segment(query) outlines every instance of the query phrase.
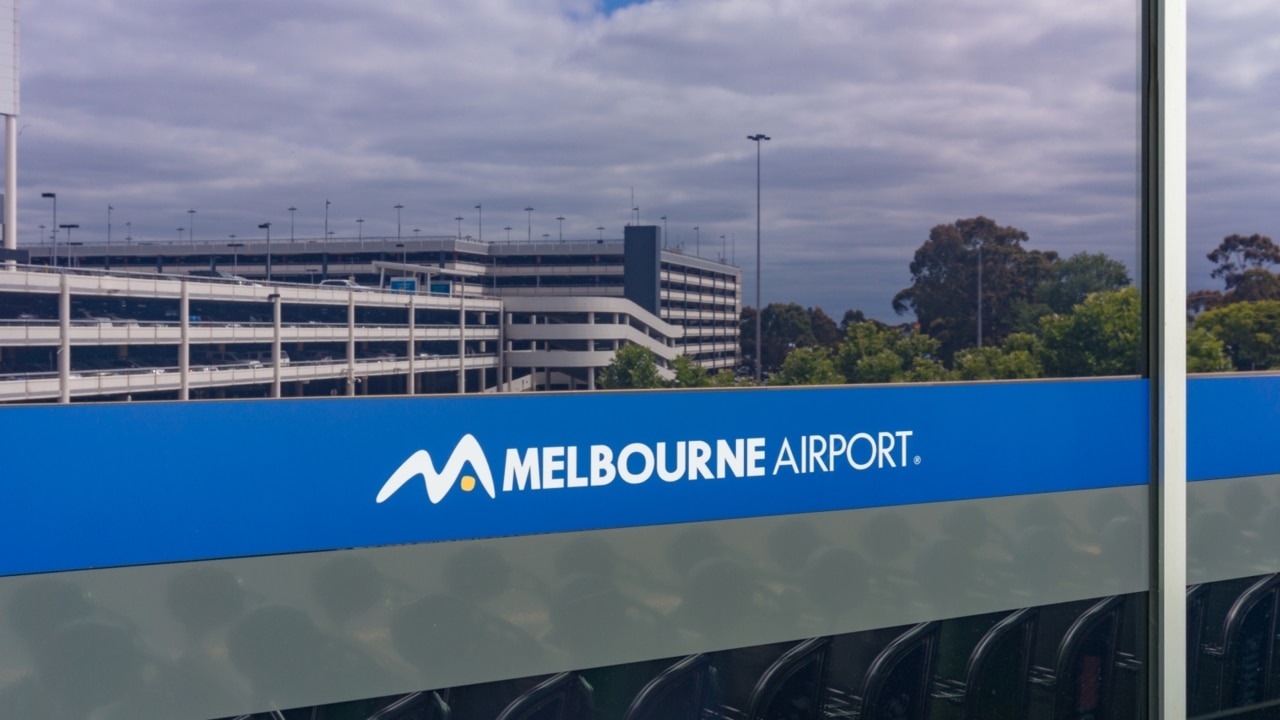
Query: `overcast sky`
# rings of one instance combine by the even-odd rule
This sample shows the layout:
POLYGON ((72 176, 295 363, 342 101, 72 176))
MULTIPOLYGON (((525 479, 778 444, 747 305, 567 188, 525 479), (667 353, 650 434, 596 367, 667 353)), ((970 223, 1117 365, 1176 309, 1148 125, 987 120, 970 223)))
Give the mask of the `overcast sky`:
MULTIPOLYGON (((78 222, 77 240, 106 240, 107 205, 113 205, 113 241, 123 240, 128 221, 135 240, 176 240, 194 208, 196 239, 252 238, 270 220, 275 238, 286 237, 293 205, 298 237, 321 237, 326 199, 336 235, 382 235, 396 234, 396 203, 403 204, 403 232, 437 235, 479 234, 476 204, 483 204, 485 240, 524 239, 531 205, 533 233, 570 238, 620 237, 635 198, 642 224, 667 222, 670 241, 718 258, 724 237, 747 278, 754 278, 756 148, 747 134, 771 134, 763 149, 764 299, 823 306, 833 316, 852 306, 891 320, 890 297, 909 282, 909 259, 933 225, 982 214, 1029 232, 1032 248, 1107 253, 1134 267, 1138 208, 1138 16, 1134 0, 677 0, 634 3, 587 0, 466 0, 337 2, 333 0, 43 0, 22 5, 22 116, 20 120, 20 244, 36 243, 52 212, 40 192, 57 192, 59 223, 78 222)), ((1253 0, 1218 0, 1193 7, 1193 94, 1192 133, 1212 133, 1218 142, 1193 141, 1192 287, 1209 284, 1203 254, 1227 232, 1269 232, 1278 178, 1269 154, 1277 140, 1269 105, 1276 96, 1278 4, 1253 0)))

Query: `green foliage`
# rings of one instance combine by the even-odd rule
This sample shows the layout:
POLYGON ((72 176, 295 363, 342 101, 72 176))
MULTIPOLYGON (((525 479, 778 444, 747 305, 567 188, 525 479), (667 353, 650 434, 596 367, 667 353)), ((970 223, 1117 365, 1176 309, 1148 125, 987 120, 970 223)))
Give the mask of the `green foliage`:
POLYGON ((1025 232, 1016 228, 999 226, 990 218, 976 217, 933 227, 927 241, 917 250, 910 266, 912 285, 896 294, 892 305, 899 314, 914 312, 924 333, 939 341, 938 356, 949 360, 959 349, 976 345, 977 325, 977 284, 979 256, 982 264, 983 328, 984 340, 997 343, 1013 331, 1018 314, 1014 312, 1015 301, 1031 301, 1038 286, 1049 277, 1050 268, 1057 261, 1057 253, 1028 251, 1021 245, 1029 239, 1025 232))
POLYGON ((844 378, 836 369, 831 357, 830 351, 823 347, 813 348, 798 347, 788 354, 781 367, 769 380, 769 385, 826 385, 843 383, 844 378))
POLYGON ((706 371, 686 355, 680 355, 675 360, 672 366, 675 376, 672 386, 680 388, 693 388, 710 386, 712 382, 706 371))
POLYGON ((956 379, 965 380, 1026 379, 1039 377, 1044 373, 1039 358, 1043 351, 1042 345, 1035 336, 1022 333, 1016 333, 1008 337, 1001 347, 987 347, 963 349, 954 357, 954 374, 956 379))
POLYGON ((947 371, 935 357, 939 344, 936 340, 921 334, 914 327, 910 329, 888 327, 873 321, 848 324, 836 360, 836 367, 848 383, 876 383, 934 381, 946 379, 947 371))
POLYGON ((754 383, 750 381, 739 380, 733 370, 723 369, 710 378, 710 385, 714 387, 734 387, 742 385, 750 385, 754 383))
POLYGON ((1239 302, 1203 312, 1195 321, 1195 328, 1205 330, 1223 343, 1226 353, 1236 370, 1254 370, 1271 369, 1280 366, 1280 301, 1268 300, 1256 302, 1239 302))
POLYGON ((823 311, 821 307, 814 307, 809 310, 811 332, 814 338, 816 345, 830 349, 834 352, 838 347, 843 335, 835 321, 823 311))
POLYGON ((1224 343, 1205 328, 1200 326, 1196 326, 1188 329, 1187 338, 1187 371, 1195 373, 1220 372, 1232 370, 1231 362, 1226 353, 1224 343))
POLYGON ((617 350, 613 360, 601 371, 598 381, 598 386, 604 389, 621 389, 658 388, 666 386, 659 374, 654 353, 641 345, 627 344, 617 350))
POLYGON ((1044 349, 1039 358, 1047 377, 1080 377, 1133 374, 1138 371, 1137 355, 1140 337, 1140 297, 1135 287, 1122 290, 1093 293, 1069 313, 1046 316, 1041 319, 1041 339, 1044 349))
POLYGON ((1035 293, 1035 301, 1045 306, 1053 313, 1069 313, 1074 306, 1082 303, 1091 293, 1118 290, 1132 285, 1127 268, 1121 263, 1102 253, 1093 254, 1082 252, 1055 263, 1049 268, 1049 277, 1037 286, 1035 293))
POLYGON ((1249 236, 1234 234, 1229 235, 1206 257, 1217 266, 1211 273, 1211 277, 1224 279, 1228 291, 1233 290, 1243 282, 1249 270, 1261 270, 1269 275, 1266 268, 1280 263, 1280 250, 1269 237, 1255 233, 1249 236))

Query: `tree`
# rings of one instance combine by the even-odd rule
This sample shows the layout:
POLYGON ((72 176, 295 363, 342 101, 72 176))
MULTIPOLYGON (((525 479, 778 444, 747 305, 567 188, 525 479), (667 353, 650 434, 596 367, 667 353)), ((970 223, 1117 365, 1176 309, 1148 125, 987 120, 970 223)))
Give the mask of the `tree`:
POLYGON ((1235 369, 1244 371, 1270 369, 1280 366, 1280 301, 1269 300, 1256 302, 1240 302, 1204 312, 1196 319, 1194 328, 1206 330, 1223 343, 1225 351, 1235 369))
POLYGON ((643 346, 632 344, 626 344, 617 350, 613 359, 601 372, 598 383, 599 387, 606 389, 660 388, 665 385, 659 374, 654 353, 643 346))
POLYGON ((809 312, 801 305, 794 303, 771 303, 764 308, 762 329, 763 365, 766 370, 772 371, 779 368, 791 350, 798 347, 811 347, 817 344, 813 333, 809 312))
POLYGON ((780 369, 772 375, 769 381, 770 385, 820 385, 841 384, 844 379, 836 369, 831 357, 830 351, 823 347, 810 348, 800 347, 788 354, 780 369))
POLYGON ((1225 344, 1204 327, 1196 326, 1188 329, 1187 336, 1187 371, 1203 373, 1228 371, 1232 369, 1232 364, 1225 351, 1225 344))
POLYGON ((1001 347, 989 346, 970 348, 958 352, 954 358, 954 377, 963 380, 1027 379, 1041 377, 1043 370, 1039 359, 1042 349, 1039 339, 1032 335, 1015 333, 1008 337, 1001 347))
POLYGON ((817 345, 829 349, 834 352, 838 347, 843 335, 836 322, 819 307, 814 307, 809 310, 811 333, 817 345))
POLYGON ((1261 270, 1269 275, 1267 268, 1280 263, 1280 248, 1275 245, 1269 237, 1255 233, 1247 237, 1237 234, 1228 235, 1207 257, 1216 266, 1210 277, 1223 278, 1228 291, 1237 287, 1242 281, 1249 269, 1261 270))
POLYGON ((1140 298, 1136 288, 1127 288, 1123 290, 1093 293, 1069 313, 1046 316, 1041 321, 1041 340, 1044 346, 1040 358, 1047 377, 1079 377, 1132 374, 1138 372, 1138 353, 1140 337, 1140 298))
POLYGON ((960 349, 977 344, 977 284, 979 249, 981 245, 984 343, 997 343, 1014 330, 1014 301, 1030 301, 1040 283, 1049 277, 1049 270, 1058 257, 1052 252, 1028 251, 1021 245, 1029 239, 1024 231, 1011 227, 1002 227, 984 216, 933 227, 927 241, 917 250, 910 266, 913 284, 894 295, 893 308, 900 314, 914 312, 923 332, 939 342, 939 356, 948 360, 960 349))
POLYGON ((843 337, 849 325, 856 323, 866 322, 867 319, 861 310, 849 309, 844 312, 840 324, 841 337, 843 337))
POLYGON ((937 341, 919 333, 916 328, 888 327, 873 321, 849 324, 836 359, 837 367, 848 383, 873 383, 935 381, 945 379, 948 372, 935 357, 938 347, 937 341))
POLYGON ((711 385, 711 379, 705 370, 686 355, 679 355, 672 364, 672 369, 675 375, 673 382, 673 387, 684 388, 706 387, 711 385))
POLYGON ((1048 278, 1036 287, 1035 302, 1046 304, 1053 313, 1069 313, 1074 306, 1083 302, 1091 293, 1120 290, 1132 284, 1127 268, 1123 264, 1102 253, 1093 254, 1082 252, 1053 264, 1049 269, 1048 278))

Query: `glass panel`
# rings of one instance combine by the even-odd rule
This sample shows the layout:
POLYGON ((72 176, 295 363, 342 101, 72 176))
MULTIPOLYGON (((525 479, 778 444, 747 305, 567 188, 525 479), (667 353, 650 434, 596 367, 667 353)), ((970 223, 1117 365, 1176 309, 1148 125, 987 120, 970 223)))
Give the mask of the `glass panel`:
MULTIPOLYGON (((1144 709, 1145 594, 1139 593, 898 627, 525 678, 283 711, 283 718, 418 719, 587 720, 669 720, 677 718, 735 720, 857 718, 1016 720, 1141 717, 1144 709)), ((270 713, 251 717, 276 720, 270 713)))

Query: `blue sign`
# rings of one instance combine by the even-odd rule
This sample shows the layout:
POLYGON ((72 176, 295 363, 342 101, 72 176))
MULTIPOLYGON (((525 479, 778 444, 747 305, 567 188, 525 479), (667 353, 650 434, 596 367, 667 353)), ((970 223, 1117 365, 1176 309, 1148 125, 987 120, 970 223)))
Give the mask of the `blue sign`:
POLYGON ((390 291, 394 293, 417 293, 418 282, 416 278, 396 277, 389 280, 390 291))
POLYGON ((1191 378, 1188 383, 1188 480, 1200 480, 1280 473, 1280 375, 1221 375, 1191 378))
POLYGON ((1148 483, 1147 381, 1125 380, 912 386, 334 399, 9 407, 0 410, 0 430, 7 449, 0 491, 0 575, 838 510, 1148 483))

